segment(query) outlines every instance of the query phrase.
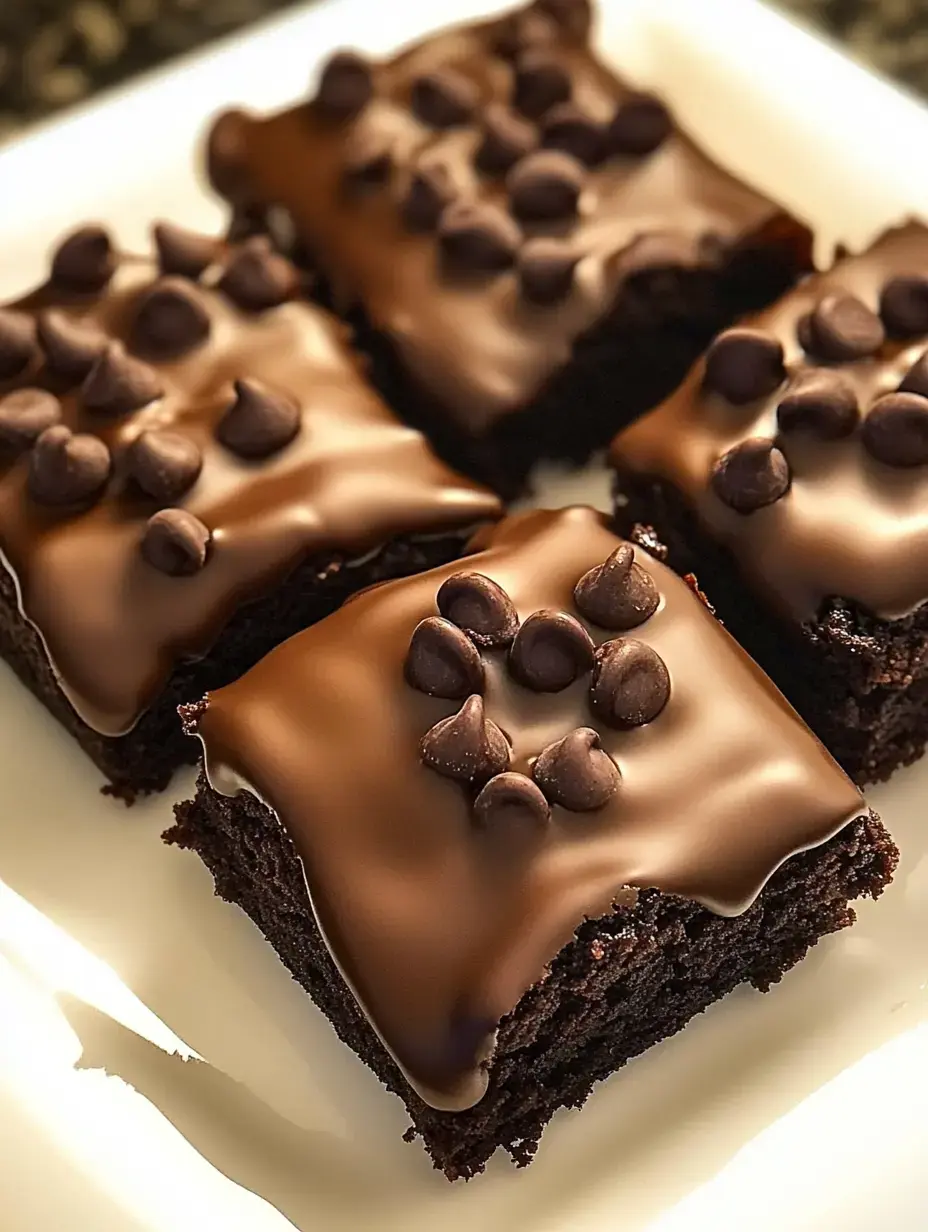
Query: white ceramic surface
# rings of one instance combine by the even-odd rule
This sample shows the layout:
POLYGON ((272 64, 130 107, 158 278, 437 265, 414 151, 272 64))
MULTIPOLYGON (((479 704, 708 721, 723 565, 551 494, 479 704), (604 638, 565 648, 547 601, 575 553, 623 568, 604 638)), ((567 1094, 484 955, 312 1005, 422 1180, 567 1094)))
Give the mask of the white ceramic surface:
MULTIPOLYGON (((928 1223, 928 817, 928 763, 871 793, 905 853, 895 884, 879 903, 863 906, 856 929, 825 942, 768 996, 741 991, 599 1088, 584 1110, 556 1117, 530 1170, 516 1173, 501 1159, 471 1185, 447 1186, 416 1147, 402 1144, 403 1110, 341 1045, 244 916, 212 897, 210 879, 194 857, 164 848, 158 837, 192 778, 130 812, 99 794, 100 777, 3 668, 0 683, 0 1220, 4 1232, 178 1232, 381 1229, 509 1232, 739 1230, 924 1229, 928 1223)), ((750 0, 606 0, 602 46, 628 73, 668 94, 699 138, 817 225, 823 254, 840 238, 856 244, 928 198, 928 172, 922 159, 928 121, 918 106, 750 0)), ((207 114, 231 101, 262 109, 297 97, 327 49, 350 42, 380 53, 439 21, 495 8, 472 0, 385 5, 368 0, 341 0, 293 15, 69 117, 0 153, 0 296, 12 294, 39 274, 51 238, 81 215, 107 218, 126 242, 140 241, 152 216, 207 228, 221 217, 192 174, 192 150, 207 114)), ((541 500, 606 502, 606 476, 593 467, 582 476, 545 476, 541 500)))

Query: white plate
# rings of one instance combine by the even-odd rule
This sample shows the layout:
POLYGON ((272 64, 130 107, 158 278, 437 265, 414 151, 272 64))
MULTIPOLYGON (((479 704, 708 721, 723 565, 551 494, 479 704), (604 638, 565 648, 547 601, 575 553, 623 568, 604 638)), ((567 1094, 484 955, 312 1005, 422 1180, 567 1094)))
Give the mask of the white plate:
MULTIPOLYGON (((905 853, 895 884, 880 902, 863 906, 857 928, 822 944, 768 996, 741 991, 599 1088, 582 1112, 557 1116, 531 1169, 516 1173, 500 1158, 471 1185, 447 1186, 417 1147, 402 1144, 402 1108, 343 1047, 243 914, 213 898, 210 879, 195 857, 164 848, 158 837, 192 780, 130 812, 98 794, 100 779, 78 751, 5 671, 0 672, 0 1193, 4 1231, 160 1229, 169 1232, 377 1229, 413 1232, 442 1229, 750 1229, 923 1229, 928 1222, 924 1161, 928 1147, 928 767, 917 767, 872 793, 905 853)), ((696 134, 728 162, 817 224, 824 252, 840 238, 857 244, 928 197, 924 113, 917 105, 750 0, 613 0, 603 23, 603 46, 627 72, 669 95, 696 134)), ((221 216, 193 176, 192 148, 207 114, 230 101, 269 108, 304 92, 314 63, 333 46, 350 42, 379 53, 437 23, 432 5, 345 0, 296 14, 38 131, 0 154, 1 293, 11 294, 39 275, 50 239, 83 215, 109 219, 126 242, 139 241, 153 215, 210 228, 221 216)), ((548 504, 577 496, 605 504, 606 477, 594 468, 582 477, 548 478, 542 491, 548 504)), ((471 16, 495 5, 444 0, 442 19, 471 16)))

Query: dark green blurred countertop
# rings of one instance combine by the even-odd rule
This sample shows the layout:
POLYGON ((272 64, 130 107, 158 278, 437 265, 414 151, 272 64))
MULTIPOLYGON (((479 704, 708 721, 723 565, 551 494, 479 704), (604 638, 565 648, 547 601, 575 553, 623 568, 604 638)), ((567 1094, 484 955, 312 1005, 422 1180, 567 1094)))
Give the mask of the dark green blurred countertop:
MULTIPOLYGON (((24 125, 182 53, 190 51, 276 11, 290 7, 296 0, 0 0, 0 142, 24 125)), ((852 54, 928 97, 928 0, 779 0, 780 5, 846 46, 852 54)))

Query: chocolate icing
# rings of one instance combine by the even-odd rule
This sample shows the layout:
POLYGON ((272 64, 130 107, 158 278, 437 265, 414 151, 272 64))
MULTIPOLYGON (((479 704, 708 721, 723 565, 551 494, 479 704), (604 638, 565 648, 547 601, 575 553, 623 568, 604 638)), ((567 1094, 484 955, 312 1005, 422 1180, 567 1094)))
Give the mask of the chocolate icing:
MULTIPOLYGON (((207 652, 234 611, 269 591, 309 554, 335 551, 357 559, 399 534, 430 535, 499 515, 496 497, 441 465, 418 433, 399 424, 367 385, 339 324, 317 308, 293 301, 257 312, 250 297, 247 312, 214 287, 236 252, 212 243, 212 263, 199 284, 172 274, 164 297, 156 263, 127 255, 109 262, 108 249, 92 231, 93 243, 66 249, 70 282, 102 253, 113 272, 104 293, 76 293, 49 282, 15 305, 17 322, 41 318, 40 345, 52 330, 56 370, 45 363, 41 344, 14 377, 0 383, 0 396, 34 386, 57 394, 61 411, 54 403, 0 412, 0 552, 17 583, 23 612, 41 634, 66 694, 86 723, 107 736, 126 732, 160 690, 178 662, 207 652), (181 314, 155 320, 159 342, 176 352, 179 327, 195 326, 195 346, 169 362, 129 360, 124 346, 160 299, 181 314), (115 341, 116 370, 88 378, 106 406, 85 406, 77 383, 94 362, 94 347, 76 364, 73 345, 60 342, 77 328, 115 341), (222 418, 243 401, 237 382, 299 407, 300 422, 279 423, 256 394, 234 422, 222 418), (43 425, 51 433, 76 433, 53 448, 26 448, 43 425), (184 516, 148 522, 163 503, 183 506, 184 516), (96 499, 107 478, 107 447, 114 470, 103 499, 96 499), (129 449, 143 432, 153 434, 144 451, 129 449)), ((170 269, 181 262, 172 236, 170 269)))
MULTIPOLYGON (((438 1108, 466 1108, 481 1099, 493 1031, 584 919, 605 913, 625 886, 651 886, 692 898, 723 915, 744 911, 782 860, 826 840, 861 810, 860 796, 782 698, 678 577, 636 548, 637 564, 651 576, 661 597, 660 607, 633 632, 666 663, 672 689, 660 717, 629 732, 598 723, 589 706, 589 674, 557 694, 533 693, 512 679, 504 647, 484 648, 485 694, 467 702, 466 731, 487 737, 481 748, 497 760, 499 731, 510 745, 509 766, 480 791, 420 761, 423 735, 462 710, 460 701, 428 696, 403 678, 412 633, 423 619, 435 616, 438 588, 461 567, 453 565, 363 592, 336 613, 278 648, 237 682, 210 695, 197 723, 212 787, 229 795, 248 787, 276 811, 302 858, 317 919, 341 968, 380 1035, 422 1096, 438 1108), (588 729, 547 754, 539 775, 553 794, 592 811, 548 810, 530 782, 533 758, 580 728, 588 729)), ((577 508, 520 515, 477 537, 468 566, 500 585, 523 620, 543 607, 579 616, 572 594, 579 578, 609 557, 621 543, 594 510, 577 508)), ((614 635, 588 622, 586 629, 597 645, 614 635)))
MULTIPOLYGON (((664 481, 681 494, 703 525, 734 554, 745 577, 788 618, 797 622, 812 619, 829 596, 852 600, 881 618, 904 617, 928 598, 928 466, 924 449, 915 450, 923 417, 900 405, 889 418, 893 439, 886 441, 886 423, 867 425, 868 413, 880 397, 895 392, 914 366, 903 387, 928 393, 920 383, 918 362, 928 347, 928 322, 921 336, 883 338, 878 316, 885 286, 902 275, 928 275, 928 229, 914 223, 888 233, 864 254, 843 259, 829 273, 814 276, 746 324, 780 340, 789 378, 769 395, 739 407, 704 385, 705 361, 696 365, 683 385, 662 405, 618 435, 612 447, 612 461, 621 474, 664 481), (710 480, 718 458, 747 439, 774 439, 789 469, 789 487, 780 498, 746 516, 724 505, 710 480), (843 352, 866 350, 863 358, 826 361, 801 349, 800 336, 815 347, 806 325, 821 303, 853 295, 868 312, 848 311, 840 316, 847 332, 843 352), (817 391, 802 428, 795 421, 794 396, 811 386, 817 391), (858 428, 855 398, 864 419, 858 428)), ((832 316, 831 344, 839 331, 832 316)), ((899 309, 889 320, 899 326, 899 309)))
MULTIPOLYGON (((625 279, 644 268, 712 266, 737 244, 790 228, 799 240, 800 227, 786 221, 778 208, 719 168, 679 129, 674 129, 657 101, 633 92, 594 57, 584 41, 586 23, 555 25, 536 5, 515 15, 446 31, 404 51, 392 61, 370 65, 374 92, 340 122, 317 100, 265 119, 229 112, 219 119, 210 140, 209 161, 215 188, 237 202, 279 205, 287 210, 331 285, 340 309, 359 301, 372 325, 390 337, 411 376, 467 431, 479 437, 501 417, 529 405, 554 373, 570 362, 573 344, 611 309, 625 279), (568 239, 578 259, 567 261, 555 292, 539 291, 533 274, 523 278, 509 259, 485 266, 480 277, 454 277, 439 261, 435 238, 416 222, 409 227, 409 187, 422 166, 445 168, 460 204, 509 208, 509 177, 516 176, 523 241, 543 236, 568 239), (517 160, 543 137, 546 144, 569 149, 576 157, 560 177, 558 200, 540 213, 528 206, 517 160), (349 153, 361 137, 392 152, 392 170, 372 192, 346 197, 341 185, 349 153), (416 118, 420 82, 453 81, 455 98, 475 97, 471 119, 447 128, 416 118), (533 114, 538 92, 543 92, 544 135, 513 104, 533 114), (603 129, 602 161, 592 147, 590 125, 603 129), (579 177, 579 217, 572 219, 573 175, 579 177), (523 22, 513 44, 514 16, 523 22), (544 45, 530 49, 536 35, 544 45)), ((323 78, 323 101, 332 92, 329 72, 323 78)))

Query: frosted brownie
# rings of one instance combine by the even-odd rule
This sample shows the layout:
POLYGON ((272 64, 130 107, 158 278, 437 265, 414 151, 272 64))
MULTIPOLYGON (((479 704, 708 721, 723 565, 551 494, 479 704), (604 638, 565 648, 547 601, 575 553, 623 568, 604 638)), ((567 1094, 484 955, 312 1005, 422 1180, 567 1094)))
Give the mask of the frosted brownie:
POLYGON ((616 439, 611 457, 619 473, 620 518, 627 524, 643 519, 655 524, 679 570, 695 570, 725 624, 776 682, 852 777, 862 783, 883 779, 922 753, 928 734, 928 366, 928 230, 912 224, 889 233, 864 254, 841 260, 829 273, 814 277, 767 311, 720 335, 675 395, 616 439))
POLYGON ((543 1128, 558 1107, 582 1105, 594 1085, 744 981, 766 990, 823 935, 852 923, 851 899, 882 892, 897 855, 878 818, 781 696, 720 626, 687 584, 640 549, 615 537, 592 509, 575 508, 513 517, 478 538, 470 559, 371 590, 273 652, 244 677, 184 712, 205 751, 196 799, 178 806, 168 841, 196 850, 215 877, 217 892, 249 913, 343 1039, 405 1103, 416 1135, 449 1178, 472 1177, 500 1147, 520 1165, 531 1161, 543 1128))
POLYGON ((118 253, 105 229, 87 225, 59 243, 44 284, 0 314, 0 654, 74 736, 122 796, 163 787, 177 765, 194 759, 176 716, 177 705, 239 675, 273 646, 368 584, 453 559, 476 524, 500 514, 496 497, 440 464, 421 435, 396 420, 368 385, 338 321, 301 301, 299 272, 262 239, 227 246, 161 223, 155 230, 155 258, 118 253))
POLYGON ((496 19, 440 32, 381 64, 341 51, 326 62, 314 98, 265 119, 229 111, 217 120, 207 145, 211 182, 247 220, 267 208, 293 226, 322 293, 355 323, 387 400, 427 432, 452 463, 487 477, 503 490, 518 487, 532 462, 542 456, 582 459, 632 415, 654 404, 677 383, 714 332, 742 312, 770 301, 809 266, 809 233, 771 202, 715 164, 685 133, 660 101, 618 79, 590 50, 592 12, 586 0, 543 0, 496 19))

